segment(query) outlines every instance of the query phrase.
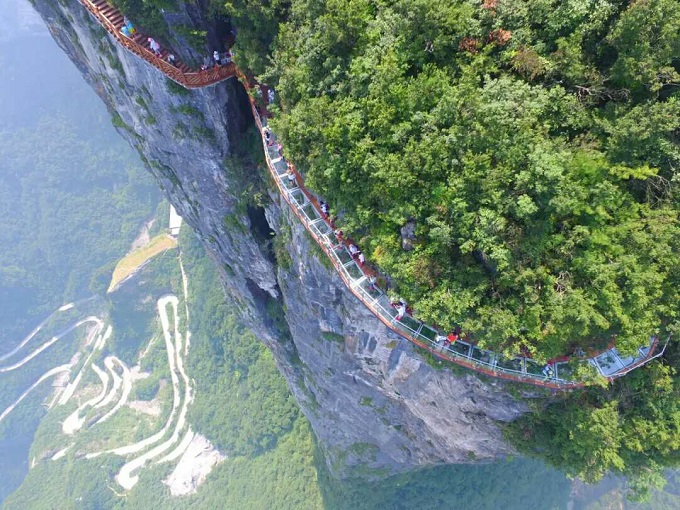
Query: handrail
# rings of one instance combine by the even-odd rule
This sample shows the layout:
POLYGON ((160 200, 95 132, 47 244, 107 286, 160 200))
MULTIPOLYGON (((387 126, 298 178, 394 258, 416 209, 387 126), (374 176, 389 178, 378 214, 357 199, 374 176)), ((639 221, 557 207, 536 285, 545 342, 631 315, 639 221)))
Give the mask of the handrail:
MULTIPOLYGON (((440 344, 437 329, 406 315, 418 326, 416 330, 408 325, 408 320, 397 321, 395 311, 380 303, 388 298, 380 291, 376 297, 366 285, 369 275, 355 262, 343 243, 334 242, 333 227, 326 216, 322 214, 313 196, 303 185, 302 177, 292 164, 279 157, 273 160, 263 129, 265 125, 256 105, 255 99, 248 93, 249 102, 262 142, 268 169, 283 199, 329 259, 348 290, 376 316, 387 328, 438 358, 492 377, 554 389, 572 389, 585 387, 588 382, 571 380, 560 376, 560 370, 567 370, 567 362, 552 363, 553 373, 545 374, 540 365, 526 357, 503 359, 495 352, 482 349, 460 339, 447 346, 440 344), (294 188, 288 188, 286 171, 289 167, 296 175, 296 184, 294 188), (514 363, 519 364, 519 370, 498 365, 500 363, 509 364, 514 363), (275 166, 282 162, 284 167, 280 173, 275 166), (298 193, 304 198, 299 201, 294 197, 298 193), (350 258, 342 261, 341 253, 350 258), (424 330, 430 331, 431 336, 424 335, 424 330), (350 273, 350 269, 354 270, 356 277, 350 273), (317 226, 324 225, 324 232, 317 226), (465 355, 456 349, 465 350, 465 355)), ((249 79, 233 63, 203 71, 187 73, 158 57, 146 48, 120 33, 120 28, 101 12, 93 0, 79 0, 105 29, 124 47, 153 65, 172 80, 188 88, 195 88, 208 86, 236 75, 248 92, 252 89, 249 79)), ((596 356, 579 361, 593 365, 601 375, 611 381, 663 354, 666 346, 655 355, 659 340, 653 336, 648 347, 640 348, 637 356, 624 366, 614 347, 596 356), (615 358, 621 366, 617 371, 605 372, 597 359, 615 358)), ((109 6, 110 12, 119 13, 109 6)))
MULTIPOLYGON (((160 58, 147 48, 121 33, 122 24, 116 24, 105 14, 93 0, 78 0, 93 16, 100 24, 110 34, 125 48, 157 68, 170 79, 188 89, 200 88, 212 85, 235 76, 235 65, 231 63, 209 69, 189 72, 185 72, 174 65, 160 58)), ((120 14, 119 12, 107 4, 112 13, 120 14)))

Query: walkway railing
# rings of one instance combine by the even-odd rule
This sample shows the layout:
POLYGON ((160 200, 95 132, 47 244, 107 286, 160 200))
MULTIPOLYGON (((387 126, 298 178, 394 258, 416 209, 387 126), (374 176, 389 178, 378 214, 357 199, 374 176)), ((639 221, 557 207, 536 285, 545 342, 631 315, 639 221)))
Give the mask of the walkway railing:
POLYGON ((137 33, 133 38, 125 36, 121 31, 123 24, 123 15, 114 8, 107 4, 105 0, 78 0, 94 17, 122 46, 149 63, 158 69, 170 79, 187 88, 199 88, 215 84, 235 76, 236 69, 234 64, 230 63, 220 66, 216 66, 210 69, 195 71, 191 70, 186 66, 178 62, 173 65, 157 55, 139 41, 147 40, 143 34, 137 33))
MULTIPOLYGON (((544 366, 527 357, 506 358, 462 340, 449 344, 444 343, 437 329, 406 314, 397 321, 397 311, 393 309, 386 294, 372 284, 368 274, 354 259, 344 244, 336 240, 331 224, 321 212, 314 197, 303 185, 302 177, 265 138, 263 129, 266 125, 266 119, 260 115, 254 97, 249 93, 251 109, 260 133, 269 171, 282 197, 315 241, 322 249, 349 290, 388 328, 436 357, 493 377, 555 389, 572 389, 586 386, 588 382, 573 379, 573 364, 568 362, 551 363, 551 371, 546 371, 544 366), (287 172, 290 167, 295 174, 295 182, 291 183, 287 172)), ((123 46, 153 65, 171 79, 188 88, 207 86, 237 75, 248 92, 252 88, 248 78, 233 64, 198 72, 186 72, 158 57, 151 51, 120 33, 120 25, 110 19, 122 19, 122 15, 100 0, 79 0, 95 17, 123 46)), ((602 376, 610 380, 617 378, 663 354, 665 347, 657 352, 658 339, 654 336, 646 346, 639 348, 635 356, 622 358, 615 347, 589 359, 573 358, 578 363, 588 363, 602 376)), ((269 142, 274 142, 275 136, 272 132, 269 142)))

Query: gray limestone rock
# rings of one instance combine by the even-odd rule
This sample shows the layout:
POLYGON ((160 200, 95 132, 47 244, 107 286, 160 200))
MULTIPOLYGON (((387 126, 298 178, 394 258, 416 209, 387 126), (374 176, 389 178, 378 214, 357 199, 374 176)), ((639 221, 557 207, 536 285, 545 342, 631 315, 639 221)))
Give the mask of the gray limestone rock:
POLYGON ((416 221, 411 219, 405 223, 405 225, 400 228, 400 233, 402 240, 402 250, 409 251, 413 250, 413 243, 416 238, 416 221))

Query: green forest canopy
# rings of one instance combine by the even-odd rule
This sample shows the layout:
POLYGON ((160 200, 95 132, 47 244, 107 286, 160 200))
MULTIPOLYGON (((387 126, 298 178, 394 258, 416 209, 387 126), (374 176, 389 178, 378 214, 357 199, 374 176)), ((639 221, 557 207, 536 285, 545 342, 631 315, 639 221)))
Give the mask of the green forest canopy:
POLYGON ((666 335, 677 327, 679 268, 678 184, 680 104, 680 12, 673 0, 610 1, 494 0, 479 1, 409 0, 379 1, 294 0, 263 7, 257 2, 238 0, 226 6, 239 29, 236 53, 239 63, 263 73, 265 81, 276 84, 280 109, 272 123, 310 187, 324 196, 341 216, 339 223, 392 279, 399 293, 413 304, 419 317, 447 328, 459 325, 486 346, 514 355, 523 347, 541 359, 562 354, 574 348, 600 346, 615 338, 622 351, 631 353, 651 335, 666 335), (403 251, 399 231, 409 220, 416 223, 416 238, 411 251, 403 251))

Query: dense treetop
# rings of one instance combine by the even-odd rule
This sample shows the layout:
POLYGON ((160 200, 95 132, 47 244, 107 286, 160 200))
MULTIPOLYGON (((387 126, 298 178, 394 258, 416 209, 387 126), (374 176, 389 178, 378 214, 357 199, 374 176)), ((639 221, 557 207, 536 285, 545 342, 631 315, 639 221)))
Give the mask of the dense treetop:
POLYGON ((605 1, 499 0, 472 1, 406 0, 296 0, 266 5, 244 0, 227 5, 239 29, 237 60, 277 85, 279 110, 273 123, 309 186, 328 199, 342 226, 393 280, 398 293, 415 304, 417 316, 445 327, 460 325, 484 344, 513 355, 523 347, 541 358, 569 352, 575 346, 600 346, 615 337, 621 350, 634 350, 651 334, 667 335, 677 324, 679 269, 678 185, 680 104, 680 13, 674 0, 605 1), (414 221, 417 230, 413 250, 403 251, 399 228, 414 221))

